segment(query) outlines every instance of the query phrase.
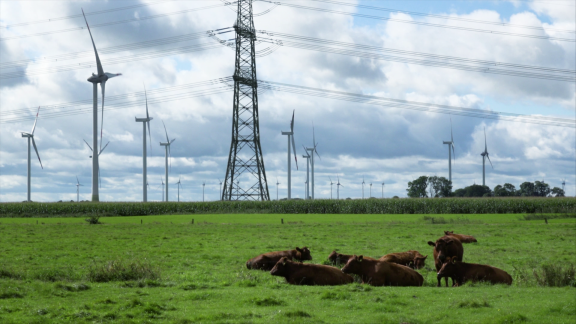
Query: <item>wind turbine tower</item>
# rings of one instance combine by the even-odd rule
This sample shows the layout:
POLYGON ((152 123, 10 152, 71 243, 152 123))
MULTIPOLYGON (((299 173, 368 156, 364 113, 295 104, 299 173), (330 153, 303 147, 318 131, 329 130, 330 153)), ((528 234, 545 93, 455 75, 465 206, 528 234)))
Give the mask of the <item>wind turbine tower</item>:
POLYGON ((451 141, 443 141, 443 144, 450 145, 448 146, 449 154, 449 181, 452 181, 452 174, 451 170, 452 160, 452 153, 454 153, 454 160, 455 158, 454 147, 454 143, 452 129, 452 125, 451 120, 450 118, 451 128, 451 141))
POLYGON ((364 187, 365 183, 364 178, 363 176, 362 189, 362 199, 364 199, 364 187))
POLYGON ((220 193, 220 199, 222 202, 222 182, 219 178, 218 180, 220 185, 220 190, 219 195, 220 193))
POLYGON ((306 148, 304 147, 306 154, 306 155, 301 156, 306 159, 306 166, 307 166, 306 170, 306 174, 305 193, 305 198, 306 200, 309 199, 309 180, 310 162, 310 158, 311 158, 306 148))
POLYGON ((565 186, 566 182, 565 179, 563 179, 561 185, 562 183, 562 190, 564 191, 565 190, 565 186))
POLYGON ((27 201, 31 201, 31 144, 32 143, 39 161, 42 169, 43 168, 36 145, 34 139, 34 133, 37 121, 40 108, 39 106, 36 116, 35 122, 32 129, 31 133, 21 132, 21 136, 28 139, 27 164, 27 201))
POLYGON ((77 188, 77 202, 79 202, 79 187, 82 186, 83 186, 83 185, 79 183, 78 176, 77 178, 77 186, 76 184, 77 188))
POLYGON ((309 162, 311 167, 311 199, 313 200, 315 196, 314 195, 314 153, 320 158, 320 157, 317 151, 317 147, 318 143, 315 142, 314 127, 313 128, 313 147, 311 148, 306 148, 305 146, 305 150, 310 153, 307 153, 310 158, 309 162))
POLYGON ((383 181, 382 186, 382 198, 384 198, 384 188, 385 184, 383 181))
MULTIPOLYGON (((102 111, 100 147, 100 151, 102 151, 103 119, 105 96, 105 85, 108 79, 122 75, 119 73, 110 73, 104 72, 92 35, 83 10, 82 11, 91 39, 95 54, 98 75, 93 73, 92 76, 86 81, 93 83, 93 146, 95 151, 98 146, 97 130, 98 108, 98 92, 97 85, 100 84, 102 92, 102 111)), ((98 185, 99 165, 99 159, 98 161, 99 154, 93 154, 92 159, 92 202, 99 202, 99 189, 98 185)))
POLYGON ((135 118, 135 122, 142 122, 143 128, 143 202, 147 202, 147 158, 146 135, 146 126, 148 126, 148 132, 150 140, 150 146, 152 145, 150 127, 150 122, 153 118, 149 116, 146 91, 145 89, 146 109, 146 118, 135 118))
POLYGON ((280 183, 278 182, 278 178, 277 180, 277 184, 276 182, 277 188, 277 202, 279 200, 278 197, 278 187, 280 183))
POLYGON ((339 175, 337 181, 337 200, 339 200, 339 190, 340 186, 344 187, 342 186, 344 185, 340 184, 339 179, 339 175))
POLYGON ((179 181, 177 182, 178 194, 178 202, 180 202, 179 197, 179 191, 181 187, 181 180, 179 176, 179 181))
MULTIPOLYGON (((160 142, 160 145, 165 147, 165 171, 166 183, 165 188, 166 186, 165 195, 166 193, 165 200, 167 202, 169 201, 168 196, 169 196, 168 189, 168 182, 169 184, 168 178, 169 166, 168 161, 171 156, 170 149, 171 144, 176 140, 174 139, 173 138, 170 142, 164 122, 163 123, 165 130, 166 138, 166 142, 164 143, 160 142)), ((171 168, 171 163, 170 166, 171 168)))
POLYGON ((162 194, 162 200, 160 201, 165 201, 164 198, 165 200, 164 192, 165 184, 163 180, 163 178, 161 178, 161 182, 162 194))
POLYGON ((291 198, 291 146, 293 151, 297 169, 298 171, 297 157, 295 149, 294 132, 294 115, 295 111, 294 109, 292 119, 290 125, 290 131, 288 132, 281 131, 282 135, 287 135, 288 137, 288 149, 287 154, 288 177, 287 175, 288 181, 288 195, 287 197, 289 201, 291 198))
POLYGON ((492 168, 493 168, 493 166, 490 159, 489 158, 489 154, 487 150, 487 145, 485 128, 484 127, 485 141, 485 148, 484 152, 481 153, 483 165, 481 166, 483 167, 482 182, 483 186, 485 186, 485 162, 486 158, 488 159, 490 163, 492 168))
POLYGON ((368 198, 372 198, 371 192, 372 184, 371 182, 370 185, 370 197, 368 198))
POLYGON ((332 201, 332 192, 333 184, 334 184, 331 179, 329 176, 331 188, 331 193, 330 198, 332 201))
POLYGON ((203 203, 205 201, 204 196, 205 187, 205 183, 204 181, 202 187, 203 185, 203 203))

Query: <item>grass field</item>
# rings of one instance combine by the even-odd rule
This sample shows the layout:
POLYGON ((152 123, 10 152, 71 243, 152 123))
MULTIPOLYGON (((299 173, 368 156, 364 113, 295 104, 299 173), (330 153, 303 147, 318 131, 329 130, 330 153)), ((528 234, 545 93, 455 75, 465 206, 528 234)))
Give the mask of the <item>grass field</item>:
POLYGON ((0 218, 0 323, 80 323, 84 322, 153 323, 271 322, 354 323, 573 323, 576 316, 576 287, 547 287, 533 275, 533 270, 541 275, 542 265, 561 265, 567 267, 576 264, 576 218, 561 219, 526 221, 514 214, 462 215, 253 215, 229 214, 225 215, 190 215, 100 218, 104 225, 89 225, 81 218, 0 218), (374 287, 357 284, 335 287, 306 287, 285 285, 283 278, 273 277, 267 272, 247 270, 244 261, 263 252, 306 246, 311 248, 314 263, 323 263, 332 250, 378 257, 384 254, 412 249, 431 255, 431 248, 425 242, 439 238, 445 230, 474 235, 479 243, 465 245, 464 261, 489 264, 507 270, 515 280, 511 287, 478 284, 455 288, 436 288, 436 275, 432 259, 420 273, 425 277, 425 286, 416 288, 374 287), (111 277, 112 281, 104 282, 97 275, 126 265, 125 278, 111 277), (140 269, 144 279, 130 278, 140 269))

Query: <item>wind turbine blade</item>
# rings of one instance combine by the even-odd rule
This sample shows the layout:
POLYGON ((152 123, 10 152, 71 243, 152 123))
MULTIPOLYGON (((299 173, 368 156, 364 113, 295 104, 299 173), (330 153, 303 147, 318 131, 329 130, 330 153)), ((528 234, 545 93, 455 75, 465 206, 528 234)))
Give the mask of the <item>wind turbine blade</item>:
POLYGON ((291 130, 290 130, 293 134, 294 122, 294 118, 295 110, 293 110, 293 114, 291 122, 291 127, 290 125, 291 130))
POLYGON ((169 139, 165 125, 163 121, 162 120, 163 124, 164 128, 165 128, 166 138, 166 142, 169 143, 170 142, 169 139))
POLYGON ((171 144, 177 139, 172 139, 174 140, 170 141, 170 145, 171 144))
POLYGON ((150 150, 152 150, 151 132, 150 127, 150 121, 147 121, 147 123, 149 134, 150 150))
POLYGON ((101 83, 102 95, 102 104, 101 123, 101 133, 100 146, 100 150, 102 147, 103 127, 104 111, 105 93, 105 87, 106 81, 104 81, 101 83))
POLYGON ((98 155, 98 156, 103 152, 110 142, 109 142, 104 146, 105 147, 101 149, 98 155))
POLYGON ((35 121, 33 127, 31 134, 34 135, 35 128, 36 126, 39 113, 40 107, 38 107, 38 111, 37 112, 35 121))
POLYGON ((99 76, 103 75, 104 73, 99 57, 96 47, 94 42, 93 37, 84 13, 83 8, 82 11, 91 39, 95 53, 97 66, 97 69, 99 76))
POLYGON ((76 175, 77 180, 77 184, 80 185, 79 182, 78 177, 76 175))
POLYGON ((84 140, 83 140, 90 149, 92 151, 93 151, 92 147, 84 140))
POLYGON ((453 156, 454 158, 453 159, 455 160, 455 157, 454 144, 451 144, 452 148, 453 156))
MULTIPOLYGON (((147 97, 146 88, 145 90, 146 108, 146 114, 148 121, 146 122, 148 127, 149 135, 150 149, 152 150, 151 132, 150 127, 149 113, 148 108, 147 97)), ((145 89, 145 86, 144 87, 145 89)))
POLYGON ((43 170, 43 168, 40 157, 38 152, 37 147, 35 143, 34 137, 31 137, 34 148, 40 163, 42 168, 43 170))
POLYGON ((291 135, 292 142, 292 146, 295 160, 297 168, 298 171, 297 156, 295 149, 295 146, 294 135, 291 135))
POLYGON ((494 169, 488 154, 486 156, 488 159, 491 165, 492 169, 494 169))

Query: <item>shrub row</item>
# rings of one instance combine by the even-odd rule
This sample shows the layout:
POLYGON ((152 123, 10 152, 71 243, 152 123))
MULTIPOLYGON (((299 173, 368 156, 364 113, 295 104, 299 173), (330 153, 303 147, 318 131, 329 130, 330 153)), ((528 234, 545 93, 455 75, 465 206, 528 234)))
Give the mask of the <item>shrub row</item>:
POLYGON ((82 217, 89 215, 106 216, 137 216, 171 214, 243 213, 305 214, 309 213, 318 214, 494 214, 517 213, 559 213, 574 212, 576 208, 576 199, 572 198, 461 198, 419 199, 376 199, 354 200, 330 200, 255 201, 175 202, 150 202, 146 203, 132 202, 107 202, 93 203, 89 202, 73 203, 0 203, 0 217, 50 217, 59 216, 82 217))

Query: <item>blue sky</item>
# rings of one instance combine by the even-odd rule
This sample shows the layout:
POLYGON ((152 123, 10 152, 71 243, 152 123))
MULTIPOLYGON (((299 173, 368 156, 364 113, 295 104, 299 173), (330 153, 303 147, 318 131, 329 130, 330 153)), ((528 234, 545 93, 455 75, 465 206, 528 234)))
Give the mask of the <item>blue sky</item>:
MULTIPOLYGON (((486 127, 490 156, 495 167, 486 171, 488 187, 509 182, 517 186, 524 181, 544 180, 552 186, 560 186, 561 179, 566 178, 568 196, 576 193, 575 129, 420 112, 277 92, 266 91, 259 93, 262 143, 270 195, 276 198, 276 178, 280 182, 279 197, 286 197, 286 139, 279 131, 288 129, 292 109, 296 110, 296 146, 311 145, 313 121, 321 160, 316 160, 316 197, 330 197, 329 177, 342 180, 341 197, 362 197, 362 177, 375 185, 386 182, 386 196, 406 196, 407 182, 421 175, 448 176, 447 150, 441 141, 449 139, 451 118, 456 145, 453 177, 455 189, 481 182, 481 157, 486 127)), ((525 114, 575 118, 574 83, 464 71, 303 50, 284 46, 267 56, 256 59, 259 79, 347 92, 370 94, 397 99, 525 114)), ((422 53, 575 70, 575 43, 503 36, 360 18, 279 6, 269 13, 255 18, 256 29, 422 53)), ((206 200, 218 199, 219 182, 224 176, 230 142, 232 92, 190 98, 186 90, 173 91, 184 99, 150 104, 153 147, 148 156, 149 199, 160 200, 160 180, 164 173, 164 152, 157 142, 165 140, 161 121, 165 122, 171 137, 178 138, 172 148, 172 168, 170 172, 170 200, 177 200, 176 182, 182 177, 181 200, 202 200, 202 183, 206 181, 206 200)), ((12 120, 11 110, 33 117, 36 107, 91 99, 91 86, 85 79, 96 69, 89 67, 69 71, 0 79, 0 201, 24 201, 26 193, 26 142, 18 132, 30 130, 34 118, 12 120)), ((52 111, 42 107, 35 136, 44 169, 32 158, 32 199, 40 202, 76 199, 76 175, 85 186, 81 188, 81 200, 90 198, 90 154, 82 139, 91 142, 91 113, 45 118, 52 111)), ((208 38, 100 55, 106 71, 124 73, 107 84, 107 104, 114 105, 113 96, 142 91, 143 81, 149 91, 230 76, 234 68, 234 51, 225 47, 111 64, 119 57, 132 57, 151 51, 215 42, 208 38)), ((491 21, 498 19, 524 25, 541 25, 559 29, 575 29, 574 3, 569 1, 367 1, 360 4, 401 10, 491 21)), ((102 200, 142 200, 142 130, 133 118, 144 114, 144 105, 105 111, 104 142, 112 142, 101 157, 102 200)), ((92 29, 97 48, 101 49, 231 26, 236 13, 223 7, 92 29)), ((0 63, 4 63, 84 51, 87 56, 38 64, 28 63, 17 69, 0 69, 1 74, 93 62, 90 39, 85 29, 0 41, 0 63)), ((0 24, 7 25, 78 14, 81 7, 90 12, 143 3, 135 1, 0 1, 0 24)), ((92 25, 219 4, 219 1, 166 1, 153 5, 87 17, 92 25)), ((359 9, 359 13, 442 24, 529 34, 530 30, 359 9)), ((83 19, 70 19, 0 30, 0 39, 80 27, 83 19)), ((293 192, 296 197, 303 197, 305 166, 300 158, 298 170, 293 172, 293 192)), ((302 0, 289 3, 353 12, 352 7, 302 0)), ((255 13, 268 9, 270 3, 254 3, 255 13)), ((553 37, 574 38, 574 34, 550 32, 553 37)), ((372 188, 374 196, 380 196, 381 185, 372 188)), ((222 34, 221 39, 230 39, 232 34, 222 34)), ((257 50, 270 46, 264 42, 257 50)), ((162 95, 151 93, 149 98, 162 95)))

